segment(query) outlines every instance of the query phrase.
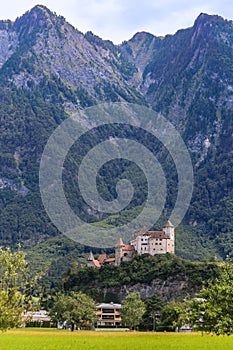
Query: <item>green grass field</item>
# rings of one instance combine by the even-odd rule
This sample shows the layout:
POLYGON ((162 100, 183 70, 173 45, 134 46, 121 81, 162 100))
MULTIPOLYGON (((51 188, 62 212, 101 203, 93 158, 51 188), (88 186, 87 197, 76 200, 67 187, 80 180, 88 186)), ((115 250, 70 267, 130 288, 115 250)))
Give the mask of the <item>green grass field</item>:
POLYGON ((150 333, 128 332, 97 332, 77 331, 73 332, 53 330, 23 329, 17 329, 0 334, 0 350, 66 350, 70 349, 75 350, 101 350, 105 349, 114 350, 196 350, 233 350, 233 337, 224 336, 220 337, 208 335, 195 334, 167 333, 150 333))

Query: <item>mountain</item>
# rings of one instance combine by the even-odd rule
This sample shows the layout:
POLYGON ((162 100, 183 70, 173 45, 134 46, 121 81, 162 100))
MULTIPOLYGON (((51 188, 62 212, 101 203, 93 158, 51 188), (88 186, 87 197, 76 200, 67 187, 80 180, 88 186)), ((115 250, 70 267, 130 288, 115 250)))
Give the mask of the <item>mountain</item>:
MULTIPOLYGON (((126 101, 148 106, 161 113, 173 123, 181 134, 190 152, 194 167, 195 183, 191 206, 183 222, 177 229, 177 254, 187 259, 223 258, 233 250, 232 229, 233 199, 232 187, 232 134, 233 94, 233 23, 218 16, 200 15, 191 28, 180 30, 174 35, 160 37, 144 32, 135 34, 132 39, 117 46, 110 41, 105 41, 90 32, 82 33, 44 6, 38 5, 14 21, 0 21, 0 233, 0 244, 14 247, 20 242, 27 251, 32 261, 36 249, 43 249, 47 240, 56 239, 58 232, 46 214, 41 201, 38 183, 39 162, 45 145, 52 131, 75 110, 107 101, 117 102, 126 101)), ((100 186, 107 199, 114 198, 116 182, 131 164, 120 165, 115 163, 102 171, 99 182, 105 175, 111 182, 108 188, 100 186)), ((75 150, 69 157, 70 163, 65 164, 66 190, 71 203, 75 203, 76 193, 75 173, 76 169, 75 150)), ((135 170, 136 191, 134 205, 128 207, 123 215, 130 219, 140 208, 145 198, 144 190, 146 186, 139 170, 135 170)), ((76 202, 76 211, 82 211, 83 216, 93 221, 100 220, 103 225, 123 219, 115 216, 103 217, 84 208, 82 202, 76 202)), ((171 196, 168 200, 161 225, 170 211, 176 195, 175 184, 176 173, 169 170, 169 160, 167 168, 171 196)), ((94 141, 92 136, 86 139, 87 149, 94 141)), ((129 135, 130 130, 124 130, 121 135, 129 135)), ((81 244, 76 250, 82 256, 81 244)), ((142 135, 137 134, 139 142, 142 135)))
POLYGON ((195 172, 195 185, 192 203, 187 217, 191 225, 194 225, 193 233, 198 235, 203 243, 207 237, 216 242, 222 255, 230 253, 232 244, 232 174, 233 98, 233 21, 227 21, 220 17, 201 14, 195 22, 193 27, 179 31, 174 35, 169 35, 163 38, 157 38, 147 33, 138 33, 128 42, 122 44, 121 49, 130 62, 134 62, 140 73, 140 79, 134 78, 130 81, 145 97, 148 102, 156 111, 160 112, 170 120, 182 134, 183 138, 191 153, 195 172), (200 229, 198 234, 198 225, 200 229))
POLYGON ((80 104, 84 106, 99 100, 118 100, 122 94, 124 100, 135 101, 135 96, 139 96, 138 92, 127 85, 125 81, 135 69, 134 66, 119 56, 119 49, 109 41, 104 41, 89 32, 84 35, 66 22, 64 18, 60 16, 59 17, 43 6, 37 6, 18 19, 12 24, 7 21, 1 23, 3 41, 0 60, 2 68, 1 76, 7 81, 12 77, 15 86, 19 88, 27 87, 33 84, 37 85, 50 76, 55 76, 64 84, 73 89, 80 98, 80 104), (87 100, 85 103, 82 94, 82 90, 87 100))
MULTIPOLYGON (((166 115, 184 135, 185 140, 192 139, 187 143, 192 152, 204 150, 205 146, 202 142, 207 138, 213 143, 219 140, 224 132, 229 138, 233 130, 230 117, 221 116, 222 113, 231 113, 233 107, 232 98, 232 74, 233 64, 232 37, 233 23, 218 16, 210 16, 202 13, 195 22, 193 27, 184 30, 180 30, 173 36, 169 35, 163 38, 157 38, 147 33, 138 33, 128 42, 123 43, 121 47, 126 57, 137 66, 140 76, 137 87, 155 109, 166 115)), ((232 150, 231 138, 225 144, 228 150, 232 150)))
POLYGON ((20 240, 30 242, 41 240, 45 236, 57 235, 57 231, 47 218, 43 209, 38 191, 38 170, 41 154, 48 138, 51 133, 68 115, 66 110, 74 110, 79 107, 84 107, 102 101, 144 101, 143 97, 135 89, 127 84, 125 76, 129 76, 136 68, 119 56, 119 49, 110 42, 105 42, 90 33, 84 35, 43 6, 37 6, 13 23, 9 21, 0 21, 1 40, 0 58, 1 66, 0 73, 1 89, 0 93, 1 103, 0 111, 1 115, 1 160, 1 175, 0 179, 2 200, 1 205, 1 240, 3 244, 13 244, 20 240))

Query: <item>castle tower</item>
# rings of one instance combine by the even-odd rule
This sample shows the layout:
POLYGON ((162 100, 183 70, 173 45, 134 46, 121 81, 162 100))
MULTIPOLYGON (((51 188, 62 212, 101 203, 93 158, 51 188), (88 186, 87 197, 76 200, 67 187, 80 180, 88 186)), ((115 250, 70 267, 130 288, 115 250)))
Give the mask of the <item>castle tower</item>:
POLYGON ((169 248, 170 252, 170 253, 174 254, 175 252, 175 236, 174 227, 172 223, 169 220, 164 224, 163 229, 164 233, 170 237, 170 244, 169 242, 170 250, 169 248))
POLYGON ((164 224, 163 229, 164 233, 168 235, 170 238, 171 239, 175 240, 174 239, 174 227, 172 223, 169 220, 164 224))
POLYGON ((121 264, 121 259, 123 255, 123 250, 124 244, 121 238, 120 237, 116 244, 115 249, 115 265, 118 266, 121 264))
POLYGON ((94 258, 92 251, 90 251, 87 261, 87 265, 89 266, 93 266, 94 258))

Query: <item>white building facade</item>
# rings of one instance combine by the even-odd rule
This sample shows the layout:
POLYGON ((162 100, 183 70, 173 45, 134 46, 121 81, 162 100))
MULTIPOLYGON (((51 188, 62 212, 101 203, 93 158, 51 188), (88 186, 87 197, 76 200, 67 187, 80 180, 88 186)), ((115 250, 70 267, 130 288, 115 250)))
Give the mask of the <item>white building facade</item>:
POLYGON ((140 255, 146 253, 151 255, 164 254, 168 253, 175 254, 175 238, 174 227, 170 221, 166 221, 168 222, 163 226, 163 231, 148 231, 145 229, 139 231, 137 235, 130 243, 134 248, 136 252, 140 255))

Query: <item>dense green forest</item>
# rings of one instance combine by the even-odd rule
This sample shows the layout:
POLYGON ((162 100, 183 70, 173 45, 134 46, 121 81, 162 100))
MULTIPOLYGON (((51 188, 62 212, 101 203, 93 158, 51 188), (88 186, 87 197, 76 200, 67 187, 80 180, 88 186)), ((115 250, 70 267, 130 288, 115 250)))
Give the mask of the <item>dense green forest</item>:
POLYGON ((200 263, 193 263, 175 256, 169 254, 153 256, 146 254, 141 256, 137 256, 130 262, 123 262, 120 266, 108 265, 104 265, 99 269, 86 266, 82 267, 74 266, 70 268, 63 274, 62 281, 62 285, 65 291, 81 291, 100 301, 119 301, 119 296, 117 292, 121 286, 132 286, 139 283, 150 285, 154 279, 158 279, 165 281, 172 277, 178 278, 178 276, 182 276, 188 280, 188 287, 186 291, 187 295, 190 293, 192 294, 200 288, 205 281, 215 278, 218 274, 219 268, 215 263, 206 262, 200 263), (115 288, 115 294, 112 292, 115 288), (107 292, 111 289, 111 292, 107 292))

